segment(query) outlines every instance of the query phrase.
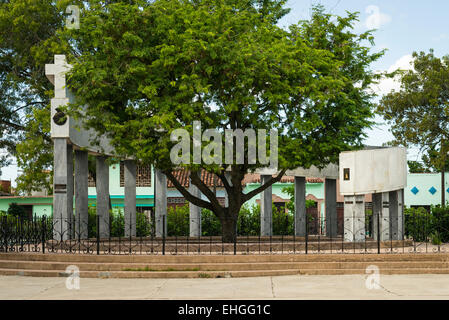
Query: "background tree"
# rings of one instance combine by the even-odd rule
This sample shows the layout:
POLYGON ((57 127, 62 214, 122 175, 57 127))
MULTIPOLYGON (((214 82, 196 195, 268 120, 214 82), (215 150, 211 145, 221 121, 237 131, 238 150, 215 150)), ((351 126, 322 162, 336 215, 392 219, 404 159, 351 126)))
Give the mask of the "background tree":
MULTIPOLYGON (((51 140, 49 136, 49 120, 50 114, 49 103, 52 87, 44 73, 45 64, 50 61, 55 53, 64 52, 63 46, 59 45, 56 36, 56 31, 63 26, 64 11, 57 6, 56 1, 28 0, 12 0, 0 2, 0 149, 9 154, 17 157, 18 164, 22 169, 24 173, 18 180, 18 189, 27 192, 44 188, 50 188, 47 174, 44 178, 43 170, 51 168, 51 140)), ((8 165, 7 160, 0 165, 8 165)), ((65 1, 58 1, 61 6, 65 1)))
POLYGON ((422 163, 417 161, 407 161, 408 166, 409 170, 409 173, 424 173, 432 171, 422 163))
POLYGON ((7 211, 7 214, 10 216, 16 217, 22 219, 27 219, 29 218, 24 208, 16 203, 11 203, 7 211))
MULTIPOLYGON (((417 146, 423 154, 423 159, 427 166, 442 172, 442 190, 444 190, 444 173, 449 167, 447 154, 449 150, 449 55, 439 58, 434 55, 433 50, 429 52, 413 53, 413 70, 399 72, 401 87, 399 91, 393 91, 382 98, 379 105, 378 110, 387 122, 391 124, 391 131, 395 138, 394 144, 407 147, 417 146)), ((442 204, 445 204, 444 192, 442 192, 442 204)))
POLYGON ((212 211, 220 220, 225 241, 234 241, 238 213, 244 203, 280 179, 287 169, 315 165, 321 167, 331 162, 337 162, 339 152, 360 146, 364 137, 363 130, 371 124, 371 96, 366 89, 376 79, 369 67, 382 53, 370 54, 370 48, 361 44, 373 40, 370 32, 355 35, 351 29, 358 16, 334 17, 325 13, 323 7, 314 7, 311 19, 290 26, 288 31, 275 25, 287 11, 283 0, 207 0, 195 1, 158 0, 154 1, 139 1, 135 4, 121 2, 105 5, 99 1, 90 1, 88 10, 82 10, 81 29, 67 31, 64 36, 74 46, 69 60, 74 66, 69 78, 69 86, 79 99, 70 108, 71 115, 79 115, 83 105, 90 105, 83 116, 86 126, 108 136, 115 147, 118 157, 131 156, 160 168, 177 189, 189 202, 212 211), (170 161, 170 150, 174 144, 170 139, 171 132, 179 127, 192 132, 193 120, 201 120, 204 128, 218 129, 222 132, 226 129, 277 129, 279 133, 279 172, 266 183, 248 194, 243 192, 242 181, 246 173, 265 166, 259 162, 227 165, 207 164, 182 166, 194 173, 202 169, 215 173, 222 182, 229 196, 229 208, 222 207, 215 195, 195 174, 191 175, 192 182, 206 196, 207 200, 194 197, 176 179, 172 172, 179 167, 170 161), (226 168, 230 174, 230 181, 225 176, 226 168))
POLYGON ((45 64, 53 61, 55 54, 64 54, 68 52, 69 44, 58 34, 65 26, 67 16, 66 9, 68 5, 82 5, 88 1, 72 0, 60 0, 56 1, 38 0, 8 0, 0 2, 0 152, 0 169, 11 163, 11 156, 17 157, 17 164, 23 172, 16 181, 18 191, 26 194, 32 191, 46 189, 51 193, 52 185, 52 175, 46 172, 52 172, 53 146, 50 136, 50 100, 53 96, 53 86, 48 80, 44 72, 45 64))

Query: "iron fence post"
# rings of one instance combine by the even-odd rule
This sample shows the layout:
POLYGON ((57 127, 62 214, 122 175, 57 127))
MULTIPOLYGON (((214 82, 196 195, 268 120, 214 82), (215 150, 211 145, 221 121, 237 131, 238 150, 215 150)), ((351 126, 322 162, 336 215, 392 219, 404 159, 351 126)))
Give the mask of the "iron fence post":
POLYGON ((162 230, 162 254, 165 255, 166 236, 165 221, 165 215, 163 215, 162 218, 163 222, 162 220, 162 227, 163 225, 162 230))
POLYGON ((413 230, 412 235, 413 241, 414 251, 416 254, 416 244, 415 240, 416 230, 416 211, 413 211, 413 230))
POLYGON ((380 254, 381 241, 380 226, 380 212, 377 212, 377 244, 378 254, 380 254))
POLYGON ((20 219, 20 251, 23 251, 24 243, 24 232, 23 223, 23 219, 20 219))
POLYGON ((197 222, 198 230, 199 228, 198 237, 198 254, 201 254, 201 227, 200 223, 201 219, 200 221, 201 217, 197 222))
POLYGON ((308 254, 308 231, 309 225, 308 216, 306 213, 306 220, 305 237, 305 253, 308 254))
POLYGON ((7 217, 6 215, 2 217, 1 222, 2 220, 2 225, 1 227, 3 238, 2 240, 4 248, 4 252, 7 252, 8 247, 7 246, 7 217))
POLYGON ((234 238, 233 251, 234 255, 236 255, 237 249, 237 241, 238 225, 238 219, 236 222, 235 229, 234 238))
POLYGON ((45 250, 46 234, 46 217, 45 214, 42 218, 42 253, 45 254, 45 250))
POLYGON ((97 255, 101 254, 100 253, 100 215, 97 214, 96 218, 97 222, 96 229, 96 245, 97 255))

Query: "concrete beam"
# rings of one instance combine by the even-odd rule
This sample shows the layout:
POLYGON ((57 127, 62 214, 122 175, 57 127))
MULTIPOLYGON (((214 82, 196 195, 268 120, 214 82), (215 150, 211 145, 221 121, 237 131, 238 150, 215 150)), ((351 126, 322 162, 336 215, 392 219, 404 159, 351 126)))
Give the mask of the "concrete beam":
POLYGON ((75 153, 75 239, 88 239, 88 152, 86 151, 76 150, 75 153))
POLYGON ((312 166, 308 169, 302 168, 297 168, 292 170, 288 170, 285 175, 292 176, 313 177, 317 178, 321 178, 338 179, 339 177, 339 166, 336 164, 332 164, 332 163, 321 169, 317 168, 318 167, 312 166))
POLYGON ((125 234, 126 237, 132 236, 136 236, 136 162, 133 160, 124 160, 124 180, 125 202, 124 204, 125 234))

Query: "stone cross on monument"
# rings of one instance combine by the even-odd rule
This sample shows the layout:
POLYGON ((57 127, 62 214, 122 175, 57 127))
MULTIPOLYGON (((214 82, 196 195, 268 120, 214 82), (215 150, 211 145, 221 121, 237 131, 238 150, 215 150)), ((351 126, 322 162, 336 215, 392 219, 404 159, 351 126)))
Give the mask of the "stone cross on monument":
POLYGON ((74 192, 73 169, 73 152, 72 145, 69 140, 69 127, 70 121, 64 120, 64 115, 61 117, 56 117, 56 113, 60 112, 59 107, 67 105, 69 101, 66 86, 66 72, 72 67, 66 63, 65 55, 55 55, 55 63, 45 65, 45 71, 47 76, 54 85, 55 96, 51 101, 51 134, 54 144, 54 185, 53 210, 54 238, 64 240, 70 239, 74 236, 73 221, 73 196, 74 192))
MULTIPOLYGON (((54 186, 53 209, 53 235, 56 240, 83 239, 88 238, 88 154, 94 155, 96 159, 96 211, 99 218, 100 225, 99 229, 101 238, 108 238, 110 234, 109 217, 111 208, 109 190, 109 166, 106 158, 113 155, 114 151, 107 137, 99 136, 99 145, 90 142, 98 140, 98 132, 84 129, 81 122, 66 115, 61 108, 71 102, 75 102, 75 97, 66 86, 66 73, 73 67, 66 62, 66 55, 55 55, 54 64, 47 64, 44 69, 48 78, 55 86, 55 95, 51 102, 51 137, 54 143, 54 186), (75 197, 75 220, 73 216, 74 195, 75 197)), ((125 159, 125 191, 125 236, 136 236, 136 165, 134 159, 125 159)), ((166 214, 166 182, 160 188, 155 201, 161 205, 156 207, 156 214, 162 215, 166 214)))
POLYGON ((66 91, 66 73, 70 70, 72 66, 67 64, 65 55, 55 55, 54 64, 46 64, 45 68, 45 72, 47 76, 50 81, 55 87, 54 92, 55 90, 55 98, 67 98, 66 91))

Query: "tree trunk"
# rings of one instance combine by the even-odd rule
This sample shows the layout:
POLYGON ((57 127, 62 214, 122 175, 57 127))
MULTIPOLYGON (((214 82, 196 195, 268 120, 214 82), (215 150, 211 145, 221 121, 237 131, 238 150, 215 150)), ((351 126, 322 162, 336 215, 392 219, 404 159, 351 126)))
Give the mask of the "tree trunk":
POLYGON ((228 216, 220 220, 222 228, 222 236, 223 242, 228 243, 232 243, 236 240, 237 232, 237 218, 233 218, 228 216))

